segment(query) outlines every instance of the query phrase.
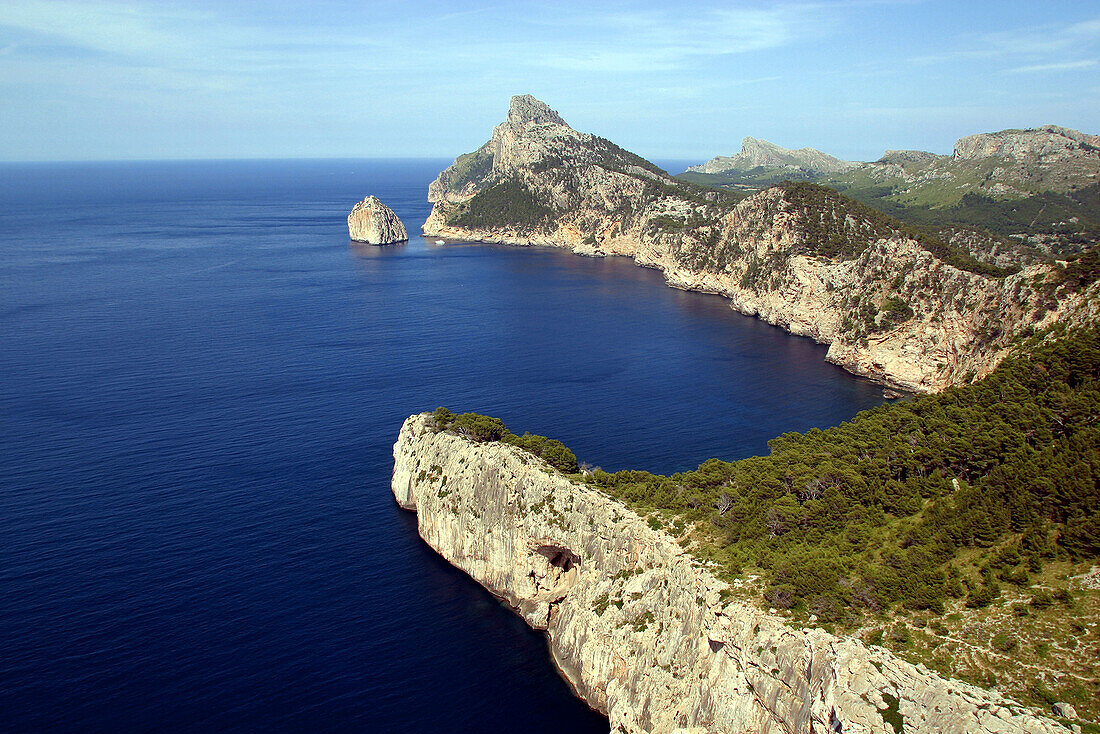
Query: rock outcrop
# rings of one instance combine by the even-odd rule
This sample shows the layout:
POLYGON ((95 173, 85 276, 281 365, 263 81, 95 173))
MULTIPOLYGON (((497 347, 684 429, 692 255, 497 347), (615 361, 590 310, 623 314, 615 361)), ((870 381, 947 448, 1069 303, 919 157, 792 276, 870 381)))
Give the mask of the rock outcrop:
POLYGON ((613 731, 640 734, 644 732, 788 734, 792 732, 861 734, 982 733, 1055 734, 1066 729, 993 692, 938 677, 881 649, 815 629, 796 629, 748 602, 731 599, 729 588, 662 531, 655 530, 631 510, 594 489, 574 482, 519 448, 501 443, 474 443, 450 433, 435 433, 429 414, 407 418, 395 445, 392 490, 400 506, 416 512, 420 536, 446 559, 512 605, 532 627, 546 630, 554 662, 581 698, 609 716, 613 731))
POLYGON ((1048 265, 1034 265, 1007 277, 998 277, 910 238, 880 215, 825 188, 804 184, 771 187, 736 203, 727 194, 678 181, 650 163, 597 136, 575 131, 546 105, 526 95, 514 98, 507 119, 495 128, 491 139, 475 152, 461 156, 428 187, 433 209, 423 228, 427 235, 510 244, 557 246, 590 256, 621 255, 662 271, 673 287, 725 295, 735 309, 830 345, 827 359, 857 374, 910 391, 931 392, 989 374, 1021 335, 1070 318, 1095 318, 1098 288, 1082 293, 1048 284, 1054 276, 1048 265))
POLYGON ((372 194, 356 204, 349 214, 347 219, 350 238, 354 241, 378 245, 391 244, 408 240, 407 230, 395 213, 372 194))
POLYGON ((912 203, 940 206, 956 203, 968 192, 996 199, 1020 199, 1047 192, 1065 194, 1100 182, 1100 137, 1054 125, 1039 128, 982 133, 963 137, 956 141, 952 156, 940 156, 920 151, 887 151, 881 159, 832 177, 839 184, 857 183, 861 179, 867 179, 897 188, 898 198, 912 203))
POLYGON ((718 156, 702 164, 687 168, 691 172, 714 174, 735 171, 741 172, 761 168, 804 171, 815 174, 827 174, 843 172, 860 164, 856 162, 844 161, 809 147, 796 150, 783 148, 768 141, 745 136, 742 141, 742 151, 734 156, 718 156))
POLYGON ((963 137, 956 142, 953 155, 956 160, 968 160, 992 157, 1009 158, 1019 160, 1041 158, 1050 163, 1081 157, 1100 158, 1100 136, 1086 134, 1079 131, 1055 125, 1048 125, 1037 128, 1005 130, 993 133, 984 133, 963 137))

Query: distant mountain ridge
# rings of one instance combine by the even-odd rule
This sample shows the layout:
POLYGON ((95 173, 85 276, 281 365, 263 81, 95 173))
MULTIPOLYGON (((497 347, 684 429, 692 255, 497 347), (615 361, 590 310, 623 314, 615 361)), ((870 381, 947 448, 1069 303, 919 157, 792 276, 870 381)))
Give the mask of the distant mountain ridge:
POLYGON ((911 224, 967 229, 966 242, 986 241, 974 251, 977 257, 1000 264, 1037 262, 1045 257, 1067 258, 1100 239, 1100 136, 1056 125, 1047 125, 1025 129, 1011 129, 965 136, 956 142, 951 156, 916 150, 887 150, 880 159, 829 172, 793 166, 777 157, 747 155, 715 159, 689 169, 677 177, 696 184, 751 192, 787 179, 821 183, 911 224), (987 231, 975 237, 972 230, 987 231), (760 162, 754 169, 743 166, 760 162))
POLYGON ((742 151, 734 156, 718 156, 702 164, 687 168, 691 172, 713 174, 731 171, 749 171, 760 168, 796 169, 819 174, 839 173, 860 164, 853 162, 841 160, 813 148, 807 147, 796 150, 787 149, 765 140, 745 136, 742 141, 742 151))

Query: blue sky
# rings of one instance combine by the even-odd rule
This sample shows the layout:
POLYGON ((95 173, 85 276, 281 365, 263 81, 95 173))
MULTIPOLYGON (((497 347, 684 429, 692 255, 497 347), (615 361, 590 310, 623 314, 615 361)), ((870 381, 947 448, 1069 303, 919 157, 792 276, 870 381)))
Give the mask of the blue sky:
POLYGON ((0 160, 83 160, 189 158, 454 156, 477 147, 504 116, 511 94, 532 93, 547 102, 577 129, 597 133, 649 158, 702 158, 736 152, 743 135, 765 138, 788 147, 812 146, 845 158, 874 159, 886 148, 916 148, 948 153, 955 139, 968 133, 1053 123, 1100 133, 1100 2, 1093 0, 1006 2, 855 0, 807 2, 462 2, 394 1, 141 2, 4 0, 0 13, 0 160))

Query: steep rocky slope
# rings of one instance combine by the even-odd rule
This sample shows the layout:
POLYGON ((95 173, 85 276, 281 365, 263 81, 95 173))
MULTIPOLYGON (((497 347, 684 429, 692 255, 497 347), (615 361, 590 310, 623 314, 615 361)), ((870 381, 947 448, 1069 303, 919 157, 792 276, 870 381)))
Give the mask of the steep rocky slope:
POLYGON ((580 696, 610 717, 613 730, 624 732, 831 732, 888 734, 930 732, 1064 732, 1069 731, 996 694, 939 677, 886 651, 816 629, 798 630, 750 604, 730 600, 729 586, 623 505, 589 487, 577 484, 521 449, 501 443, 478 443, 435 429, 428 414, 406 419, 394 448, 393 492, 400 506, 417 512, 419 533, 438 553, 515 607, 533 627, 546 630, 555 662, 580 696))
POLYGON ((900 223, 829 190, 806 183, 770 187, 738 202, 736 195, 687 184, 602 138, 573 130, 544 103, 525 95, 513 98, 507 118, 479 150, 459 157, 428 189, 433 209, 423 228, 427 235, 525 245, 559 246, 587 256, 624 255, 644 266, 659 268, 674 287, 723 294, 735 309, 830 345, 828 359, 855 373, 912 391, 933 391, 989 373, 1021 335, 1070 317, 1093 318, 1098 308, 1090 290, 1057 285, 1057 270, 1037 264, 1009 276, 942 241, 907 235, 900 223))

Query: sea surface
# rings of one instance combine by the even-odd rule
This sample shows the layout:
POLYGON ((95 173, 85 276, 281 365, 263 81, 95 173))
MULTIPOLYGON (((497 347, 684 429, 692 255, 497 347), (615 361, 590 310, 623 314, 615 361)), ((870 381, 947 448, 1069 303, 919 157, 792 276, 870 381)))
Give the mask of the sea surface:
POLYGON ((598 732, 608 723, 576 700, 550 663, 544 638, 417 539, 414 516, 396 509, 389 490, 393 442, 405 416, 439 406, 500 416, 511 429, 559 437, 590 465, 668 472, 690 469, 709 457, 732 459, 767 452, 767 440, 783 432, 834 425, 882 401, 882 390, 823 361, 826 348, 730 310, 722 298, 668 289, 659 274, 618 258, 590 259, 555 250, 427 242, 415 234, 428 213, 426 185, 449 161, 339 160, 104 164, 3 164, 0 176, 0 729, 16 731, 598 732), (414 235, 407 245, 380 248, 349 244, 344 217, 354 202, 370 192, 394 208, 414 235))

